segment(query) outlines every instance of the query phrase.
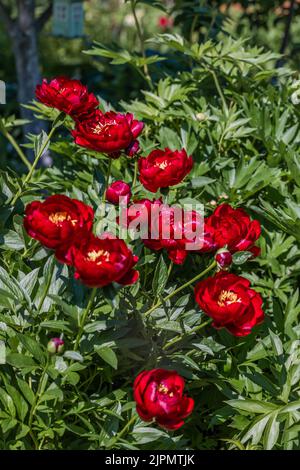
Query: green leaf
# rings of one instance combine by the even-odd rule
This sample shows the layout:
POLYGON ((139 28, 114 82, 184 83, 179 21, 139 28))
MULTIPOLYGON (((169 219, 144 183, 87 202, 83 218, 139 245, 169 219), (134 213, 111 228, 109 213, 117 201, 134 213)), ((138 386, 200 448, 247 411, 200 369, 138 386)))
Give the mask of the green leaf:
POLYGON ((37 367, 36 363, 34 361, 31 357, 16 353, 9 353, 6 358, 6 362, 11 365, 18 368, 30 368, 37 367))
POLYGON ((273 413, 270 418, 267 425, 265 430, 263 442, 264 448, 266 450, 271 450, 275 445, 278 439, 279 435, 280 424, 277 420, 277 413, 273 413))
POLYGON ((254 400, 240 399, 241 400, 236 399, 232 400, 226 401, 227 404, 236 409, 252 413, 267 413, 273 411, 277 409, 276 405, 275 405, 271 403, 254 400))
POLYGON ((237 265, 241 265, 245 263, 246 261, 252 257, 253 257, 253 254, 251 252, 245 251, 241 251, 234 253, 233 256, 232 255, 233 263, 237 265))
POLYGON ((155 270, 153 279, 152 284, 152 289, 155 294, 158 295, 163 292, 168 278, 168 268, 164 260, 164 259, 163 255, 161 255, 158 262, 155 270))
POLYGON ((104 348, 95 348, 95 350, 100 357, 107 363, 112 367, 115 369, 117 369, 118 364, 118 360, 116 355, 114 351, 110 348, 106 347, 104 348))

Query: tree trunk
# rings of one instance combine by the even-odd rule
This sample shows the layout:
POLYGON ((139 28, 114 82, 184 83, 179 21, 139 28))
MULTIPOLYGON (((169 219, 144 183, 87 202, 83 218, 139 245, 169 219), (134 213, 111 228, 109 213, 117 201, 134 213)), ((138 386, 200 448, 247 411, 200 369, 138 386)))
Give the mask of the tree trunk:
POLYGON ((17 0, 18 12, 18 16, 9 32, 12 41, 15 58, 18 84, 18 99, 20 106, 20 112, 23 119, 31 120, 30 123, 24 126, 24 135, 29 133, 36 134, 48 128, 45 122, 35 119, 32 112, 20 105, 29 103, 34 98, 36 85, 41 82, 41 77, 39 63, 37 36, 37 29, 35 21, 35 0, 17 0))

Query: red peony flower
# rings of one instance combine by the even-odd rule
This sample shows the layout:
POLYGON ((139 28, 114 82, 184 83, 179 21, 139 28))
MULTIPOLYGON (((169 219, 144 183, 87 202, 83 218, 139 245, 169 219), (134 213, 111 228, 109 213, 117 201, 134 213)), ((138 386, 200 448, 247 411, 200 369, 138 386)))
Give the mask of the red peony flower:
POLYGON ((251 333, 252 328, 263 321, 264 315, 262 308, 262 299, 259 293, 250 288, 250 282, 246 279, 240 276, 222 271, 213 276, 201 281, 195 286, 195 298, 201 309, 214 320, 213 326, 218 329, 224 327, 231 333, 236 336, 245 336, 251 333))
POLYGON ((212 247, 209 233, 203 232, 203 223, 201 215, 194 211, 185 211, 178 207, 171 207, 162 203, 161 199, 152 201, 145 199, 136 202, 123 212, 122 220, 120 222, 122 226, 126 226, 135 231, 139 230, 140 237, 147 248, 158 251, 166 248, 169 258, 176 264, 183 264, 189 251, 200 251, 207 252, 212 250, 212 247), (126 220, 127 224, 121 222, 126 220))
POLYGON ((134 385, 134 398, 136 402, 136 408, 139 415, 144 421, 150 421, 155 420, 160 426, 169 430, 175 430, 180 428, 184 423, 184 419, 192 413, 194 406, 194 400, 183 393, 185 382, 183 378, 175 371, 170 371, 163 369, 154 369, 149 371, 145 371, 139 374, 135 380, 134 385))
POLYGON ((73 80, 65 77, 57 77, 48 83, 46 79, 43 80, 42 85, 37 85, 36 90, 36 96, 39 101, 48 106, 64 112, 76 120, 85 118, 86 117, 95 111, 99 104, 97 99, 94 94, 88 92, 87 87, 77 80, 73 80))
POLYGON ((118 205, 120 202, 120 198, 124 198, 122 199, 128 204, 130 200, 131 196, 131 189, 129 185, 123 181, 119 180, 114 182, 107 188, 106 193, 106 200, 111 203, 114 204, 118 205))
POLYGON ((98 110, 91 116, 85 120, 77 122, 76 128, 72 133, 76 144, 93 150, 99 152, 107 154, 113 158, 118 158, 123 150, 127 155, 132 156, 139 150, 139 144, 136 139, 142 131, 144 126, 143 122, 135 120, 132 114, 128 113, 125 115, 111 111, 104 114, 98 110))
POLYGON ((72 244, 76 243, 83 237, 88 236, 92 229, 94 217, 94 213, 92 208, 78 200, 70 198, 64 195, 54 195, 49 197, 43 202, 35 201, 27 205, 25 211, 24 226, 29 236, 39 241, 46 247, 55 250, 55 255, 60 262, 70 264, 69 251, 72 244))
POLYGON ((164 188, 175 185, 180 183, 191 170, 193 165, 193 160, 191 156, 189 157, 184 149, 177 151, 171 151, 168 147, 163 150, 154 150, 145 158, 140 158, 138 162, 140 175, 140 181, 147 190, 155 193, 160 188, 164 188))
POLYGON ((72 249, 72 259, 75 270, 75 278, 79 280, 84 284, 90 287, 102 287, 114 282, 124 285, 129 285, 135 283, 139 277, 139 272, 133 269, 139 258, 134 256, 123 240, 111 237, 106 233, 101 239, 92 235, 88 240, 84 240, 80 246, 74 246, 72 249))
POLYGON ((252 251, 255 256, 257 253, 257 248, 253 246, 260 236, 261 230, 259 221, 255 220, 251 221, 249 215, 242 209, 234 209, 228 204, 222 204, 217 207, 213 214, 206 219, 206 226, 211 228, 214 233, 213 237, 217 245, 217 249, 227 246, 228 250, 232 252, 243 251, 252 251))

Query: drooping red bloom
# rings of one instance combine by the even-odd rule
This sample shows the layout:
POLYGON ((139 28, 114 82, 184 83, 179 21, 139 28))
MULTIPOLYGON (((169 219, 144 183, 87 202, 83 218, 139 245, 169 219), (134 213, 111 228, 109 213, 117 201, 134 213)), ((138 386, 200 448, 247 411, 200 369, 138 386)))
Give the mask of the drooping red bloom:
POLYGON ((261 229, 259 221, 250 219, 249 215, 242 208, 234 209, 228 204, 224 203, 217 207, 212 215, 206 219, 206 226, 213 230, 213 237, 216 243, 218 249, 227 246, 228 250, 233 253, 239 251, 252 251, 254 256, 258 255, 257 248, 253 246, 260 236, 261 232, 261 229))
POLYGON ((127 217, 127 227, 132 230, 139 230, 140 237, 145 245, 149 248, 156 251, 166 249, 169 257, 175 264, 183 264, 189 251, 199 251, 202 247, 204 251, 211 251, 210 240, 205 232, 203 234, 203 221, 201 215, 194 211, 185 211, 181 208, 177 207, 171 207, 162 203, 161 199, 152 201, 144 199, 139 201, 135 201, 125 212, 125 220, 127 217))
POLYGON ((111 203, 117 205, 120 203, 120 197, 127 204, 129 203, 131 196, 131 189, 129 185, 123 181, 119 180, 114 182, 107 188, 106 193, 106 200, 111 203))
POLYGON ((184 423, 184 419, 192 413, 194 406, 194 400, 183 393, 185 382, 183 378, 175 371, 171 371, 163 369, 155 369, 148 371, 144 371, 137 376, 134 383, 134 398, 136 402, 136 408, 139 415, 144 421, 150 421, 155 420, 160 426, 169 430, 175 430, 180 428, 184 423))
POLYGON ((181 150, 171 151, 168 147, 163 150, 154 150, 145 158, 140 158, 138 162, 140 175, 140 181, 147 190, 155 193, 160 188, 164 188, 175 185, 180 183, 191 170, 193 165, 193 160, 191 156, 188 156, 184 149, 181 150))
POLYGON ((84 240, 80 246, 74 246, 71 253, 73 265, 75 268, 75 278, 79 280, 89 287, 102 287, 115 282, 124 285, 130 285, 136 282, 139 277, 139 272, 133 269, 139 258, 134 256, 124 241, 110 236, 107 234, 101 238, 91 235, 88 240, 84 240))
POLYGON ((26 206, 24 222, 24 226, 29 236, 41 242, 47 248, 53 249, 58 260, 61 262, 69 264, 70 260, 69 256, 70 246, 76 243, 83 238, 89 236, 92 229, 94 217, 94 212, 91 207, 78 200, 70 198, 64 195, 54 195, 47 198, 44 202, 34 201, 26 206))
POLYGON ((214 320, 212 325, 217 329, 225 327, 231 333, 236 336, 245 336, 251 333, 252 328, 263 321, 264 315, 262 308, 262 299, 259 293, 250 288, 250 284, 249 280, 231 273, 221 271, 214 276, 203 280, 198 283, 195 288, 195 298, 201 309, 214 320))
POLYGON ((124 114, 118 113, 112 111, 104 113, 98 110, 94 114, 87 119, 82 121, 78 121, 75 129, 72 133, 76 144, 93 150, 99 152, 107 154, 113 158, 118 158, 123 150, 129 156, 133 156, 139 149, 139 144, 137 138, 143 130, 144 124, 143 122, 135 120, 131 113, 124 114))
POLYGON ((82 84, 79 80, 73 80, 66 77, 57 77, 49 82, 45 79, 43 79, 42 85, 37 85, 36 90, 36 95, 37 99, 47 106, 57 109, 66 113, 76 120, 85 118, 96 110, 99 104, 98 100, 94 94, 88 92, 88 88, 82 84))

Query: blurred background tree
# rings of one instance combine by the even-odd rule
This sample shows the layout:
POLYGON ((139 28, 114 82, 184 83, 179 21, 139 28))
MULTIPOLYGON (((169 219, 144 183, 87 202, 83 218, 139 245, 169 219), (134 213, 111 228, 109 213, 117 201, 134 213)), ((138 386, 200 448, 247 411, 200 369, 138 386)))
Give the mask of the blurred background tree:
MULTIPOLYGON (((30 120, 32 116, 31 111, 19 105, 32 101, 36 84, 40 82, 42 77, 52 77, 56 75, 65 75, 80 79, 89 86, 105 100, 115 105, 122 99, 128 100, 138 97, 147 86, 138 72, 124 62, 112 67, 108 58, 83 54, 82 50, 90 50, 94 40, 111 48, 141 51, 131 7, 132 2, 121 0, 82 0, 85 12, 84 33, 82 37, 70 39, 53 36, 52 17, 54 0, 0 0, 0 78, 7 83, 7 105, 1 109, 6 116, 13 113, 30 120)), ((145 38, 161 33, 179 33, 196 42, 201 42, 216 38, 220 32, 230 35, 235 38, 246 37, 254 45, 263 46, 276 52, 281 52, 295 70, 299 70, 300 34, 300 0, 282 1, 266 0, 262 1, 246 0, 240 2, 221 0, 134 0, 136 14, 145 38)), ((167 66, 169 75, 176 72, 178 66, 175 55, 170 55, 162 73, 159 62, 151 66, 151 74, 164 74, 167 66)), ((24 127, 24 133, 31 132, 38 133, 41 129, 41 121, 36 120, 24 127)), ((145 42, 145 55, 160 54, 160 50, 153 51, 151 42, 145 42)), ((278 61, 274 66, 281 66, 284 61, 278 61)))

